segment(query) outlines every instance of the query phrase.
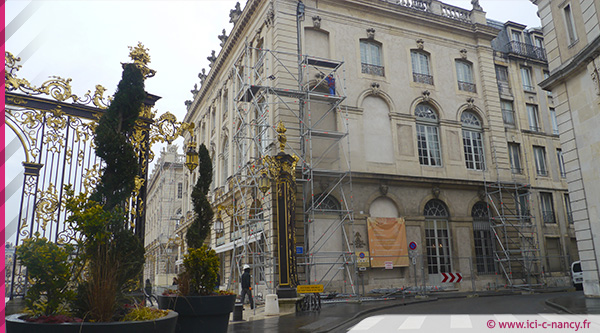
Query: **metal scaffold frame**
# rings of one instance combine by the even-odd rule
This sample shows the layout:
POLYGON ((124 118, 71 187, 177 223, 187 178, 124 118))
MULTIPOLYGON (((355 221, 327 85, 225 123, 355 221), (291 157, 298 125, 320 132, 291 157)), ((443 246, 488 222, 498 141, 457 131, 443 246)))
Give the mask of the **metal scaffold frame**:
POLYGON ((276 286, 275 274, 277 262, 274 246, 274 225, 270 225, 273 203, 270 191, 264 193, 259 190, 259 178, 263 170, 262 159, 273 152, 277 135, 274 125, 281 120, 288 129, 286 151, 299 157, 296 169, 297 187, 302 203, 297 201, 296 220, 298 274, 300 284, 323 284, 326 291, 336 288, 338 292, 346 292, 349 284, 352 294, 356 293, 354 285, 356 270, 353 244, 349 241, 354 221, 352 205, 352 182, 350 170, 350 144, 347 109, 341 105, 345 97, 343 62, 247 46, 236 61, 233 71, 235 79, 235 99, 233 146, 234 172, 227 182, 231 203, 220 207, 231 217, 232 233, 239 242, 233 248, 228 286, 238 281, 243 263, 250 263, 257 283, 261 281, 271 293, 276 286), (335 94, 329 94, 328 77, 336 79, 335 94), (333 238, 342 242, 335 251, 326 249, 333 238), (322 214, 326 214, 327 225, 317 225, 323 223, 322 214))
MULTIPOLYGON (((512 181, 501 181, 500 176, 500 168, 497 162, 496 149, 492 146, 492 155, 496 171, 496 182, 488 182, 483 171, 485 194, 488 205, 488 214, 494 240, 494 258, 498 269, 507 281, 507 287, 514 288, 530 289, 542 285, 540 270, 540 258, 537 226, 530 212, 531 203, 530 198, 531 185, 518 182, 512 170, 508 170, 512 175, 512 181)), ((525 153, 525 165, 524 174, 529 180, 527 161, 527 157, 525 153)))

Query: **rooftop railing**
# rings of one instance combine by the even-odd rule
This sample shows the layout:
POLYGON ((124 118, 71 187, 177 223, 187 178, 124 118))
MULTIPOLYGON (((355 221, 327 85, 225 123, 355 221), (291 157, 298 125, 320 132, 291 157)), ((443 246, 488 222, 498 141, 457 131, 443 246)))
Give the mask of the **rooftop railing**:
POLYGON ((544 48, 535 46, 535 45, 530 44, 516 41, 512 41, 507 44, 510 53, 516 54, 528 58, 541 61, 547 61, 546 53, 544 48))

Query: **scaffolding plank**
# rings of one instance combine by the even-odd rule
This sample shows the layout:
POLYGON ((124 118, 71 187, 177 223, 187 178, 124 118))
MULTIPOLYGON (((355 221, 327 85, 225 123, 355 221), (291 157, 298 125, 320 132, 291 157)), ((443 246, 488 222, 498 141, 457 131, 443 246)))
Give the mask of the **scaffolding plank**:
POLYGON ((341 65, 340 64, 339 62, 330 61, 314 58, 308 57, 307 60, 307 64, 319 67, 330 68, 336 68, 341 65))
POLYGON ((311 130, 309 134, 313 137, 328 138, 336 139, 340 139, 346 136, 347 133, 337 132, 333 131, 315 130, 311 130))

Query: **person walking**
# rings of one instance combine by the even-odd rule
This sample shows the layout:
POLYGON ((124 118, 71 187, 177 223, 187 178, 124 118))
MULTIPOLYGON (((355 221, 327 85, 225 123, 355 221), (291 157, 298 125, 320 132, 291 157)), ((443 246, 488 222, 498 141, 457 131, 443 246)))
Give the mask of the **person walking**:
POLYGON ((150 296, 152 295, 152 285, 149 279, 146 279, 145 284, 145 289, 144 287, 145 295, 145 299, 147 299, 150 303, 151 306, 153 306, 153 304, 152 300, 150 296))
POLYGON ((241 294, 241 301, 242 305, 244 304, 245 296, 248 295, 250 305, 251 309, 254 309, 254 303, 252 295, 251 284, 250 267, 247 263, 243 267, 244 273, 242 274, 241 281, 241 285, 242 289, 241 294))

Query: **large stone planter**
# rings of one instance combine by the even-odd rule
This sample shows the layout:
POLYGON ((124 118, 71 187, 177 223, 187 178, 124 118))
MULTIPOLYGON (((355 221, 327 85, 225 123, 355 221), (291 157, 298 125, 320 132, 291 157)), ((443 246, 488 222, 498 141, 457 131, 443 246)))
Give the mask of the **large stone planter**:
POLYGON ((179 296, 158 296, 159 309, 170 309, 176 311, 179 315, 176 332, 187 333, 197 332, 226 333, 228 326, 230 314, 233 310, 236 297, 235 295, 217 295, 213 296, 189 296, 185 297, 179 296))
POLYGON ((26 314, 14 314, 6 317, 6 333, 104 333, 108 332, 113 333, 173 333, 175 332, 178 315, 176 312, 171 311, 167 316, 155 320, 147 321, 114 322, 98 323, 85 322, 81 323, 63 323, 59 324, 39 323, 33 323, 18 319, 26 314))

